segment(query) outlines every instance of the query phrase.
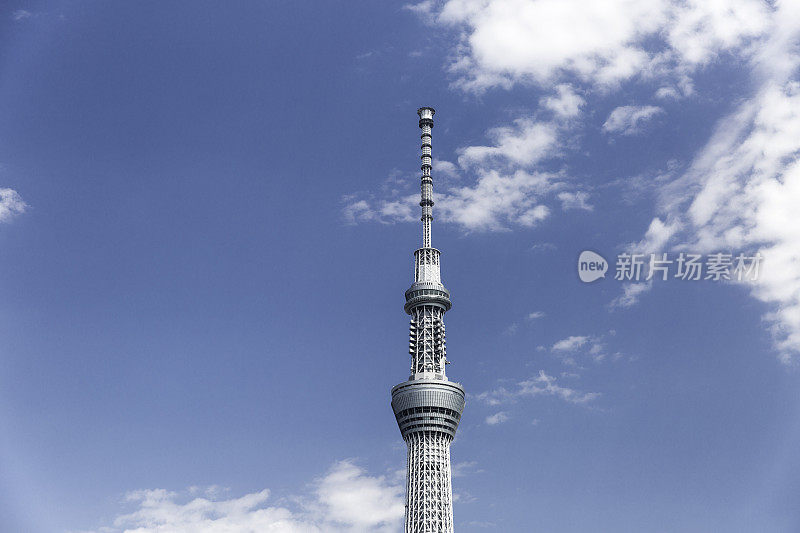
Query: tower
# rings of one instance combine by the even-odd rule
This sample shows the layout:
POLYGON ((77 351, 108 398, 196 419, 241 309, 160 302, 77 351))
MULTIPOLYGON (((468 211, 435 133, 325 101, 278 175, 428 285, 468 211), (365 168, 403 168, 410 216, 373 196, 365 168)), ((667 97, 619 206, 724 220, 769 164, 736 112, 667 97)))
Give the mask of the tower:
POLYGON ((440 281, 440 252, 431 246, 431 224, 433 217, 431 139, 435 109, 428 107, 418 109, 422 154, 421 200, 422 216, 422 247, 414 252, 414 282, 405 293, 405 312, 410 315, 410 336, 411 374, 408 380, 393 387, 391 404, 403 438, 407 445, 407 470, 405 533, 453 533, 453 526, 450 445, 455 435, 465 403, 465 394, 462 385, 448 381, 444 367, 449 363, 446 357, 444 315, 451 307, 450 294, 440 281))

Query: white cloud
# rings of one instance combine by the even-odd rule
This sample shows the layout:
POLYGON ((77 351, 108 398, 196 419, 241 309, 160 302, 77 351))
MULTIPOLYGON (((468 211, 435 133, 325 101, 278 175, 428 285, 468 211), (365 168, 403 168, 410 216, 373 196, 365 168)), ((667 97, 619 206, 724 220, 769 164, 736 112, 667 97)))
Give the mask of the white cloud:
POLYGON ((343 210, 343 217, 347 223, 352 224, 359 222, 375 220, 377 216, 367 201, 362 199, 357 199, 349 196, 344 198, 346 204, 343 210))
POLYGON ((598 393, 586 393, 558 385, 555 377, 547 375, 543 370, 540 370, 539 375, 526 381, 520 382, 519 394, 523 396, 549 395, 557 397, 569 403, 582 404, 590 402, 601 395, 598 393))
POLYGON ((365 531, 378 528, 391 528, 404 514, 403 489, 396 485, 389 485, 384 477, 373 477, 366 475, 364 471, 350 462, 345 461, 339 463, 319 482, 316 493, 319 502, 323 507, 325 520, 359 531, 365 531))
POLYGON ((20 195, 15 190, 8 188, 0 188, 0 222, 7 222, 17 215, 24 213, 28 206, 22 199, 20 195))
POLYGON ((658 89, 655 94, 656 98, 665 100, 670 99, 676 99, 681 96, 680 92, 675 88, 670 86, 666 86, 658 89))
POLYGON ((541 311, 535 311, 528 314, 527 317, 528 320, 536 320, 544 317, 545 313, 541 311))
POLYGON ((450 0, 442 8, 440 20, 465 31, 463 54, 452 68, 461 76, 460 85, 466 89, 479 90, 496 85, 509 86, 514 82, 531 80, 544 83, 556 78, 565 71, 582 78, 597 77, 611 81, 631 76, 646 64, 649 55, 630 42, 658 29, 664 16, 654 5, 660 2, 608 0, 604 2, 584 2, 577 0, 544 0, 540 1, 508 0, 479 1, 467 0, 450 0))
MULTIPOLYGON (((615 336, 616 332, 611 329, 608 334, 596 335, 569 336, 554 343, 551 349, 551 353, 556 356, 566 365, 573 367, 580 367, 579 362, 581 358, 590 359, 597 363, 604 361, 607 357, 606 343, 605 342, 606 338, 615 336)), ((572 376, 578 376, 574 374, 569 374, 572 376)))
POLYGON ((449 161, 437 159, 434 158, 432 162, 432 168, 433 174, 438 176, 443 175, 449 178, 457 178, 459 177, 457 165, 449 161))
POLYGON ((604 346, 600 343, 596 343, 591 345, 588 354, 597 362, 601 362, 606 358, 606 354, 604 352, 604 346))
POLYGON ((528 119, 516 119, 513 126, 507 126, 495 128, 487 132, 487 136, 495 142, 493 146, 471 146, 461 149, 458 160, 460 165, 464 168, 484 163, 488 160, 495 159, 506 160, 515 165, 528 167, 546 157, 552 156, 557 148, 558 131, 554 124, 538 122, 528 119))
POLYGON ((17 21, 32 17, 34 15, 31 12, 23 9, 18 9, 20 10, 15 10, 12 14, 12 18, 16 21, 17 21))
POLYGON ((190 497, 197 490, 191 490, 181 494, 160 489, 133 491, 126 496, 126 503, 135 505, 135 510, 117 517, 112 525, 98 529, 104 533, 217 533, 240 532, 310 533, 335 532, 395 532, 399 530, 404 512, 403 487, 388 482, 384 476, 372 477, 349 461, 340 461, 323 477, 315 481, 312 500, 300 503, 300 508, 294 510, 278 505, 268 505, 270 494, 268 489, 235 498, 221 499, 214 497, 220 491, 207 491, 205 497, 190 497))
POLYGON ((558 95, 541 99, 539 104, 551 111, 557 116, 561 118, 573 118, 579 115, 582 107, 586 104, 585 100, 575 92, 574 88, 568 84, 561 84, 556 87, 558 95))
POLYGON ((649 121, 657 115, 663 113, 663 109, 656 106, 622 106, 614 109, 610 114, 603 126, 603 131, 610 133, 620 133, 623 135, 632 135, 640 132, 644 124, 649 121))
POLYGON ((131 513, 120 516, 114 520, 114 527, 104 531, 123 531, 127 533, 144 533, 167 531, 174 533, 212 533, 224 531, 250 531, 299 532, 321 531, 319 528, 306 524, 285 507, 264 507, 270 491, 266 490, 227 500, 213 500, 205 498, 196 498, 184 503, 177 503, 178 494, 161 489, 133 491, 125 497, 128 502, 138 505, 138 509, 131 513))
POLYGON ((770 26, 770 14, 768 6, 765 2, 745 0, 691 0, 674 6, 674 14, 668 29, 669 34, 668 39, 669 44, 686 63, 693 64, 705 64, 721 50, 730 50, 747 44, 748 39, 762 35, 770 26))
POLYGON ((433 0, 424 0, 414 4, 407 4, 402 7, 405 9, 411 11, 419 15, 423 15, 428 16, 434 11, 435 5, 433 0))
POLYGON ((556 397, 566 402, 576 404, 586 404, 598 398, 601 394, 592 392, 582 392, 571 388, 558 385, 556 378, 545 373, 544 370, 540 370, 538 375, 518 383, 514 389, 510 390, 503 387, 477 395, 478 399, 490 405, 499 405, 513 401, 523 397, 542 396, 551 396, 556 397))
POLYGON ((680 228, 680 222, 673 220, 666 223, 656 216, 651 222, 647 230, 643 239, 637 244, 632 247, 631 252, 650 254, 664 251, 663 248, 669 240, 680 228))
POLYGON ((589 211, 593 211, 593 206, 588 203, 589 195, 588 193, 581 191, 572 192, 564 191, 557 194, 557 198, 562 202, 562 209, 566 210, 573 209, 579 209, 589 211))
POLYGON ((509 421, 510 417, 507 412, 501 411, 489 416, 485 420, 486 424, 491 425, 497 425, 509 421))
POLYGON ((379 210, 380 219, 385 220, 387 219, 396 221, 411 222, 419 220, 418 206, 419 198, 417 195, 410 195, 396 200, 383 202, 379 210))
POLYGON ((589 340, 589 336, 571 336, 564 339, 558 341, 553 345, 552 349, 556 351, 573 351, 585 345, 589 340))
POLYGON ((508 88, 517 83, 547 84, 562 78, 575 78, 594 85, 611 86, 638 76, 665 76, 689 84, 685 77, 698 67, 706 64, 723 52, 736 51, 748 55, 750 42, 768 33, 770 10, 768 3, 757 0, 608 0, 601 2, 586 2, 582 0, 447 0, 439 8, 428 1, 418 4, 418 10, 427 22, 433 20, 461 35, 450 70, 458 76, 456 85, 464 90, 480 92, 494 86, 508 88))
POLYGON ((435 194, 436 203, 435 212, 441 220, 458 224, 468 230, 498 230, 507 229, 509 225, 520 225, 526 227, 531 227, 546 219, 550 213, 550 209, 540 201, 550 192, 560 187, 556 177, 551 174, 519 170, 510 174, 501 173, 495 170, 481 172, 475 184, 458 187, 454 187, 443 193, 435 194))

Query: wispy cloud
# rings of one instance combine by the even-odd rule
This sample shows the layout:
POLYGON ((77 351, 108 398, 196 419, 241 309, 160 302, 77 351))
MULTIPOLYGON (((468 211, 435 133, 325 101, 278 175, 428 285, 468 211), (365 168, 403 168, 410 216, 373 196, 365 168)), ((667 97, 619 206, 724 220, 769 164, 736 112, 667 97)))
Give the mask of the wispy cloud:
POLYGON ((622 106, 616 108, 611 112, 603 126, 603 131, 610 133, 619 133, 623 135, 633 135, 641 132, 644 125, 658 115, 664 112, 662 108, 655 106, 622 106))
POLYGON ((567 351, 571 352, 585 345, 589 340, 589 336, 571 336, 564 339, 558 341, 553 345, 552 349, 555 351, 567 351))
POLYGON ((493 522, 487 521, 471 521, 466 524, 472 528, 486 529, 497 530, 497 524, 493 522))
POLYGON ((557 198, 561 201, 563 210, 577 209, 591 211, 595 208, 588 203, 589 195, 587 192, 579 191, 574 192, 565 191, 558 193, 557 198))
POLYGON ((541 243, 536 243, 531 246, 531 251, 539 253, 545 253, 553 251, 558 249, 556 245, 552 243, 548 242, 543 242, 541 243))
POLYGON ((502 411, 489 416, 485 420, 486 424, 491 425, 495 425, 503 423, 510 419, 509 413, 502 411))
POLYGON ((363 60, 380 55, 380 52, 376 50, 370 50, 356 55, 356 59, 359 60, 363 60))
POLYGON ((586 404, 598 398, 601 394, 593 392, 583 392, 559 385, 555 377, 546 374, 544 370, 540 370, 538 375, 526 380, 518 382, 516 386, 510 390, 503 387, 477 395, 478 399, 490 405, 500 405, 517 400, 524 397, 547 396, 552 396, 573 404, 586 404))
POLYGON ((18 9, 20 10, 15 10, 12 14, 12 16, 13 20, 17 21, 29 18, 33 16, 33 13, 29 11, 22 9, 18 9))
MULTIPOLYGON (((576 335, 570 336, 555 342, 552 346, 550 352, 557 357, 565 364, 572 367, 580 367, 583 360, 588 360, 598 363, 605 361, 608 357, 608 353, 607 345, 609 337, 614 337, 616 332, 613 329, 606 334, 600 335, 576 335)), ((618 352, 610 359, 615 361, 619 360, 623 355, 618 352), (618 353, 619 357, 615 357, 618 353)))
POLYGON ((125 497, 126 504, 136 507, 133 511, 118 516, 111 525, 100 528, 97 533, 163 533, 215 533, 231 531, 256 531, 290 533, 343 532, 361 531, 378 532, 393 532, 398 530, 404 513, 402 485, 392 483, 382 476, 371 476, 350 461, 342 461, 335 464, 326 475, 314 481, 312 498, 294 498, 301 502, 296 509, 269 503, 270 491, 264 490, 229 499, 220 499, 218 490, 207 491, 200 497, 196 497, 197 488, 179 493, 160 489, 133 491, 125 497))
MULTIPOLYGON (((478 463, 475 461, 464 461, 452 465, 452 477, 462 477, 471 474, 480 473, 484 472, 482 469, 478 468, 478 463)), ((406 472, 403 472, 404 477, 406 472)))
POLYGON ((420 15, 424 15, 428 16, 433 12, 436 6, 433 0, 425 0, 415 3, 405 4, 402 8, 411 11, 420 15))
POLYGON ((623 286, 623 292, 611 301, 609 305, 610 308, 627 308, 632 306, 637 303, 641 295, 650 289, 653 285, 652 280, 647 282, 631 283, 625 283, 623 286))

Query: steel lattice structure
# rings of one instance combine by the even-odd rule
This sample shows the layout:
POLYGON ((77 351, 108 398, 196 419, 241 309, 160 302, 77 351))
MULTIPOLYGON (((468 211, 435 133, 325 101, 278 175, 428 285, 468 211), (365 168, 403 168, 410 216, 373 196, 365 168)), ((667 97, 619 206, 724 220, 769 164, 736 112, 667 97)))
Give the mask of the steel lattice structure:
POLYGON ((465 403, 464 387, 447 379, 445 367, 449 362, 446 356, 444 315, 451 307, 450 294, 440 281, 440 252, 431 246, 431 224, 433 217, 431 138, 434 108, 424 107, 417 111, 422 132, 421 200, 423 231, 422 247, 415 251, 415 281, 405 293, 405 311, 411 316, 409 352, 411 356, 411 374, 409 380, 393 387, 391 404, 403 438, 408 446, 405 533, 453 533, 453 518, 450 451, 465 403))

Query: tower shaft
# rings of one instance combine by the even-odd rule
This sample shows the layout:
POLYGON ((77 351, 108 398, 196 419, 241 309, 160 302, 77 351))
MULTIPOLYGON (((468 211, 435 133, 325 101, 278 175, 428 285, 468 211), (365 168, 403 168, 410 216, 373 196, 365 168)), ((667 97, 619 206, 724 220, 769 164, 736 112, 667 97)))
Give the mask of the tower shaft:
POLYGON ((405 533, 453 533, 453 522, 450 447, 455 435, 465 403, 464 387, 447 379, 445 368, 447 363, 445 339, 444 315, 451 307, 450 294, 441 282, 440 252, 431 245, 431 229, 433 202, 431 139, 434 110, 428 107, 418 109, 422 140, 421 217, 423 232, 423 246, 414 253, 415 276, 413 285, 405 292, 406 303, 404 309, 411 316, 409 350, 411 357, 411 373, 409 380, 393 387, 391 404, 402 435, 408 446, 405 533))

